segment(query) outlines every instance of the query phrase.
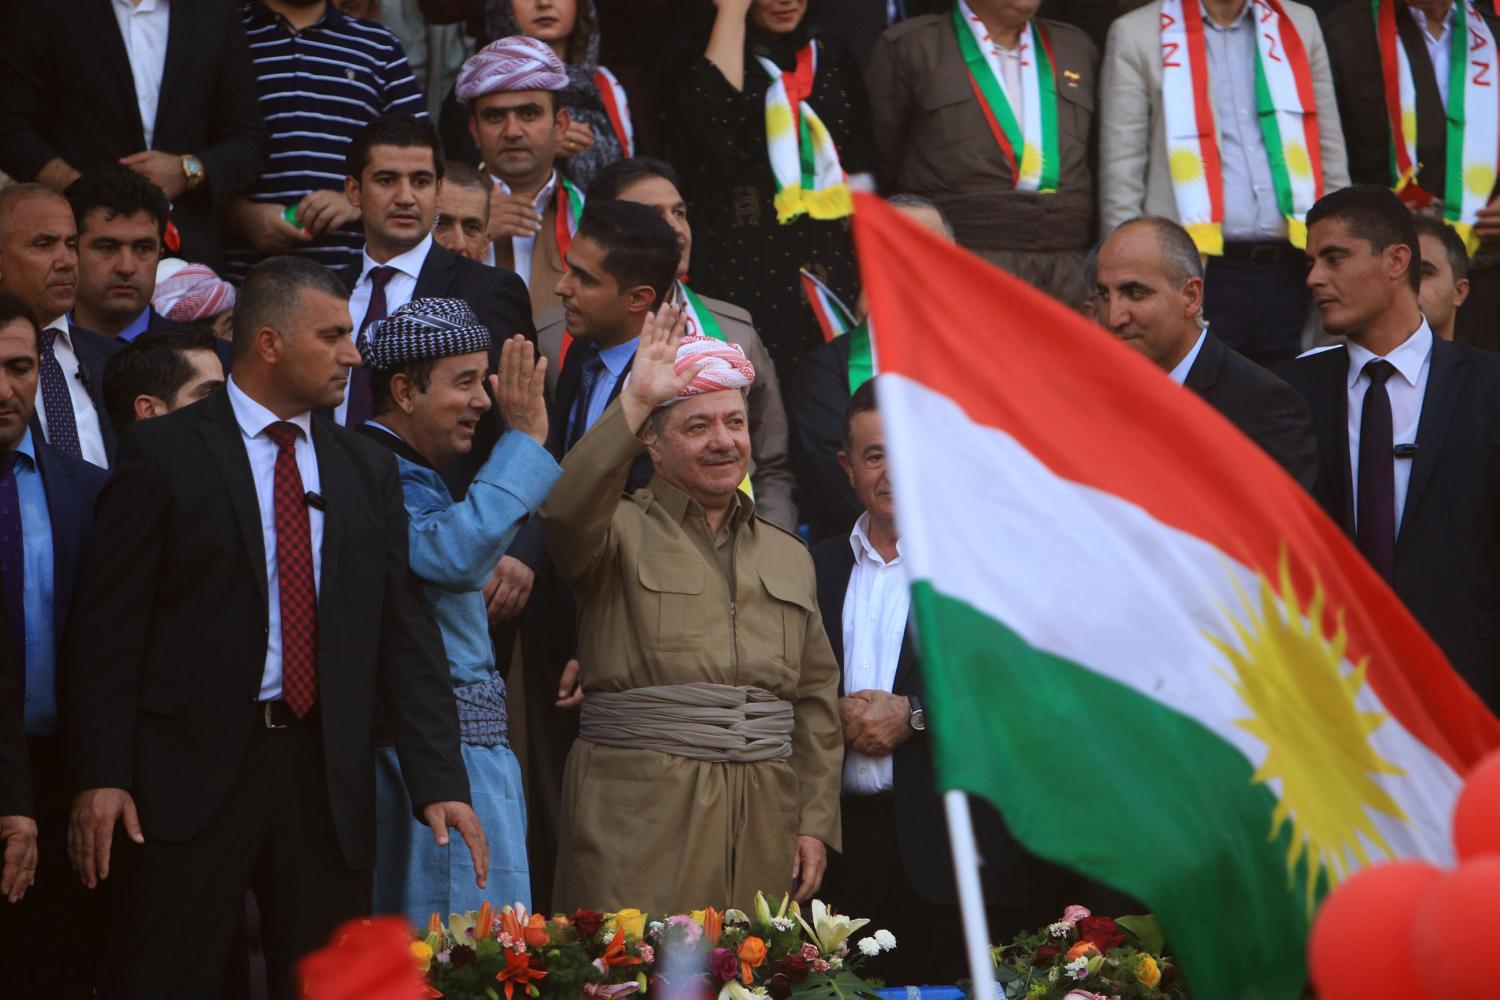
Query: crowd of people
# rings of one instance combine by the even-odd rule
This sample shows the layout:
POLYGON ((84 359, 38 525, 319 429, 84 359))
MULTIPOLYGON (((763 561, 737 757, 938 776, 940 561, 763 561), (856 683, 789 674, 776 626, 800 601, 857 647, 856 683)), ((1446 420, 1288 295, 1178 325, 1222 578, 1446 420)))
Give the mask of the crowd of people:
MULTIPOLYGON (((916 651, 851 221, 855 190, 877 190, 913 222, 1024 279, 1136 349, 1265 449, 1347 532, 1489 705, 1500 698, 1500 143, 1500 5, 1484 0, 868 0, 2 0, 0 26, 0 993, 9 998, 295 996, 294 966, 344 919, 376 912, 426 919, 515 901, 540 911, 747 907, 758 889, 876 917, 902 944, 869 968, 892 983, 951 982, 964 974, 954 883, 916 651)), ((1068 902, 1127 902, 1027 854, 984 807, 975 816, 995 937, 1046 922, 1068 902)), ((990 350, 998 317, 973 316, 974 349, 990 350)))

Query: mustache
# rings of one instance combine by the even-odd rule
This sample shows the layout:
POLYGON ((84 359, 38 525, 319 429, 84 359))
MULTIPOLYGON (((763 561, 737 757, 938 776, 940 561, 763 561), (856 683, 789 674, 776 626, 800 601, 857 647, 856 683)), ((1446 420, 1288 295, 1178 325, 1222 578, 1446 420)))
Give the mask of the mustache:
POLYGON ((738 461, 741 457, 738 448, 729 448, 731 449, 715 450, 704 453, 701 461, 707 463, 738 461))

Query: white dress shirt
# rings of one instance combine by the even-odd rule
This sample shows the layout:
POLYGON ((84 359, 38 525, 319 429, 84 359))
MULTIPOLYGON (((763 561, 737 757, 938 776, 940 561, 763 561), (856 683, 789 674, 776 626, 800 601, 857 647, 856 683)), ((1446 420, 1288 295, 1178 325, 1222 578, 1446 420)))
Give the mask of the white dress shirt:
POLYGON ((1169 377, 1179 385, 1185 385, 1185 380, 1201 351, 1206 339, 1207 328, 1205 327, 1188 353, 1169 373, 1169 377))
MULTIPOLYGON (((63 314, 46 325, 45 329, 58 331, 53 343, 53 351, 64 374, 75 416, 82 458, 102 468, 108 468, 108 459, 102 435, 101 417, 89 393, 88 377, 74 349, 67 315, 63 314)), ((50 442, 50 436, 47 432, 47 420, 39 384, 36 397, 35 410, 45 438, 50 442)))
MULTIPOLYGON (((231 375, 226 382, 226 389, 247 453, 254 481, 261 522, 266 567, 268 619, 267 646, 259 697, 262 701, 280 698, 282 691, 282 639, 274 497, 274 476, 278 447, 265 433, 265 428, 281 419, 239 388, 231 375)), ((311 437, 311 413, 305 412, 287 421, 302 429, 294 448, 304 492, 321 493, 321 485, 317 457, 311 437)), ((324 513, 316 507, 308 507, 312 561, 316 592, 320 590, 324 513)))
POLYGON ((170 14, 169 0, 113 0, 112 5, 130 65, 146 148, 152 148, 166 55, 170 14))
MULTIPOLYGON (((349 305, 353 324, 352 333, 356 340, 369 306, 373 287, 370 274, 375 267, 384 266, 395 268, 396 272, 387 281, 385 286, 386 312, 387 317, 398 308, 411 302, 421 270, 434 242, 430 233, 414 248, 393 258, 382 265, 370 258, 367 246, 362 252, 362 267, 360 276, 350 295, 349 305)), ((335 409, 334 418, 341 427, 345 424, 348 405, 348 389, 345 396, 335 409)))
MULTIPOLYGON (((898 540, 896 557, 887 563, 870 543, 867 533, 869 514, 864 512, 857 521, 849 540, 855 556, 843 607, 844 660, 844 688, 846 696, 862 690, 892 691, 905 633, 910 605, 909 585, 901 565, 901 548, 898 540)), ((844 793, 871 794, 887 791, 893 787, 892 756, 872 757, 846 747, 842 781, 844 793)))
MULTIPOLYGON (((531 263, 536 241, 536 235, 521 237, 515 236, 511 237, 513 270, 529 288, 532 269, 531 263)), ((545 218, 549 200, 553 197, 558 180, 557 173, 554 169, 548 181, 537 194, 534 203, 534 207, 540 217, 545 218)), ((496 266, 496 258, 492 244, 487 247, 484 263, 490 266, 496 266)), ((508 184, 500 178, 491 174, 494 184, 503 192, 508 194, 512 193, 508 184)))
MULTIPOLYGON (((1397 369, 1385 383, 1391 407, 1393 428, 1392 442, 1396 445, 1415 443, 1429 374, 1433 334, 1424 316, 1419 328, 1405 341, 1384 357, 1397 369)), ((1363 372, 1364 365, 1378 356, 1366 348, 1348 342, 1347 405, 1351 493, 1356 513, 1358 509, 1359 445, 1363 403, 1371 381, 1363 372)), ((1398 533, 1402 519, 1413 459, 1393 457, 1395 517, 1398 533)))
POLYGON ((1403 4, 1407 12, 1420 28, 1434 72, 1435 79, 1445 110, 1448 103, 1451 63, 1452 28, 1454 23, 1455 11, 1454 5, 1450 4, 1444 16, 1439 34, 1435 38, 1429 31, 1426 16, 1423 12, 1403 4))

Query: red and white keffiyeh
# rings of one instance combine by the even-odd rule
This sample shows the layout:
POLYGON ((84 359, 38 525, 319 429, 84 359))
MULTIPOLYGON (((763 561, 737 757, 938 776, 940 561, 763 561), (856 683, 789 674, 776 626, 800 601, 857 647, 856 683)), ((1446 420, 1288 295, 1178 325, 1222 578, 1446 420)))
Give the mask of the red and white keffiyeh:
POLYGON ((177 322, 190 324, 206 320, 234 307, 236 299, 236 290, 206 265, 167 258, 159 264, 156 287, 152 299, 152 306, 158 314, 177 322))
POLYGON ((463 63, 454 86, 457 100, 467 104, 480 97, 495 93, 536 90, 560 91, 568 87, 569 79, 563 63, 546 43, 526 36, 515 35, 499 39, 481 49, 463 63))

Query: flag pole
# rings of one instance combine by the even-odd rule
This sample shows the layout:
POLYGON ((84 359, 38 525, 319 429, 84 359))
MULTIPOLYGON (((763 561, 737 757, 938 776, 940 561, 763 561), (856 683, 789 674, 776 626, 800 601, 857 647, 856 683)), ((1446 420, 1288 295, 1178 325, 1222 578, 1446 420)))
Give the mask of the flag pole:
POLYGON ((975 840, 967 795, 964 791, 953 790, 943 794, 963 922, 966 949, 972 980, 970 1000, 997 1000, 987 923, 979 874, 981 862, 975 840))

